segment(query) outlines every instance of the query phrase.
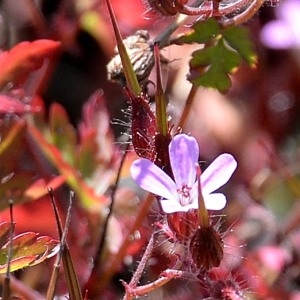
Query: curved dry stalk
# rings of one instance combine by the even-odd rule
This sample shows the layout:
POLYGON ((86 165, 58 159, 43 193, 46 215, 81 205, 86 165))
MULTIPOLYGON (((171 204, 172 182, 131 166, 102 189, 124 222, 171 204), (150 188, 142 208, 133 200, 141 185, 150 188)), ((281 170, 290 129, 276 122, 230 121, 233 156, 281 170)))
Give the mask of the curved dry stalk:
POLYGON ((265 0, 254 0, 250 6, 243 12, 234 17, 230 18, 226 20, 221 20, 220 23, 223 27, 236 26, 246 22, 254 16, 261 7, 264 4, 265 0))

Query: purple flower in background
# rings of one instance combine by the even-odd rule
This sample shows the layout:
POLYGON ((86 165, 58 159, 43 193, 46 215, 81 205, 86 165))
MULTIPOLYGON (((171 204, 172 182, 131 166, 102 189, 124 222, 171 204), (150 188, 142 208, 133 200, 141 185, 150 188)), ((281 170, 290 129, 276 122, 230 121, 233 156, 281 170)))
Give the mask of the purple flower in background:
MULTIPOLYGON (((196 166, 198 163, 199 151, 199 147, 196 139, 185 134, 179 134, 174 137, 170 143, 169 148, 170 163, 174 177, 174 180, 161 169, 148 159, 141 158, 136 160, 132 165, 130 170, 133 178, 139 187, 163 198, 160 201, 162 209, 166 213, 181 212, 185 212, 190 209, 198 209, 198 183, 196 179, 196 166)), ((226 183, 230 178, 238 165, 232 155, 228 154, 222 154, 215 159, 209 167, 205 170, 201 176, 201 186, 206 208, 209 210, 219 210, 225 207, 226 201, 226 197, 220 193, 212 193, 226 183)))
POLYGON ((263 44, 270 48, 279 49, 300 48, 300 0, 286 0, 281 2, 276 9, 277 20, 272 21, 266 24, 262 29, 260 38, 263 44))

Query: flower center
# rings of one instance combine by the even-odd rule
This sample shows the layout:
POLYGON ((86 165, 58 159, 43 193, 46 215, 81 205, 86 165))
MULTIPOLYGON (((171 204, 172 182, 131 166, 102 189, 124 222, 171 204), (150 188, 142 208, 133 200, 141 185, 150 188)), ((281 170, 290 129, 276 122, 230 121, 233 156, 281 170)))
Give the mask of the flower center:
POLYGON ((177 190, 179 198, 179 201, 182 206, 185 206, 191 203, 190 198, 190 190, 192 189, 185 184, 183 184, 181 188, 177 190))

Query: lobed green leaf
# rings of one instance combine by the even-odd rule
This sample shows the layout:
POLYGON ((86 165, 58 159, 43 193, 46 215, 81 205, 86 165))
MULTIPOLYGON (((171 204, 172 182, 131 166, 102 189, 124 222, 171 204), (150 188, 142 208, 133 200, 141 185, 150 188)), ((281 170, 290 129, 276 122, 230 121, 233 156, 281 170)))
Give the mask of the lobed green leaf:
POLYGON ((181 37, 177 40, 176 39, 176 44, 191 44, 193 43, 204 44, 208 42, 213 38, 220 34, 220 27, 216 20, 214 18, 210 18, 205 21, 201 21, 197 22, 193 25, 193 31, 181 37))
POLYGON ((241 59, 239 55, 234 51, 233 51, 226 46, 223 39, 219 39, 217 43, 211 46, 194 52, 192 60, 190 61, 190 65, 191 75, 189 79, 192 83, 198 86, 211 87, 217 89, 221 92, 225 92, 229 89, 231 85, 231 81, 229 75, 234 72, 240 63, 241 59))
POLYGON ((256 65, 257 61, 257 57, 254 51, 254 47, 252 42, 249 36, 249 33, 247 29, 240 27, 227 27, 222 33, 222 34, 227 44, 236 51, 241 57, 249 66, 253 67, 256 65))

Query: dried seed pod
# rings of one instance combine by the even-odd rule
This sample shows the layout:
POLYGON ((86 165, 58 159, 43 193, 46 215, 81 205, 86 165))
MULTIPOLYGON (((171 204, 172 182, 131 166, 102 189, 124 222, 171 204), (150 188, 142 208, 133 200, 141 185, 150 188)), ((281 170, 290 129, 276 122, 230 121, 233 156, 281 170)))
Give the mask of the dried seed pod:
MULTIPOLYGON (((151 71, 154 65, 154 56, 152 47, 149 42, 149 33, 145 30, 138 30, 134 35, 130 36, 123 40, 125 46, 133 67, 135 73, 140 84, 145 84, 148 80, 151 71)), ((107 64, 108 80, 120 82, 124 86, 126 85, 126 81, 121 60, 120 55, 118 54, 107 64)))
POLYGON ((199 269, 209 270, 214 267, 218 267, 223 259, 223 241, 220 234, 216 230, 212 225, 208 227, 198 227, 194 235, 191 240, 189 249, 192 256, 194 262, 199 269))

